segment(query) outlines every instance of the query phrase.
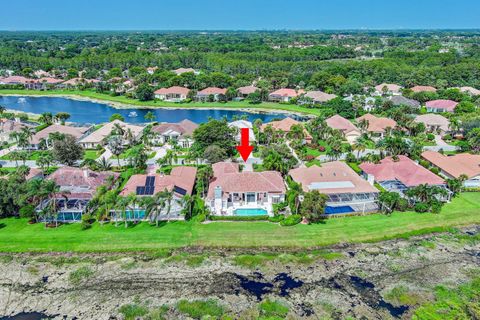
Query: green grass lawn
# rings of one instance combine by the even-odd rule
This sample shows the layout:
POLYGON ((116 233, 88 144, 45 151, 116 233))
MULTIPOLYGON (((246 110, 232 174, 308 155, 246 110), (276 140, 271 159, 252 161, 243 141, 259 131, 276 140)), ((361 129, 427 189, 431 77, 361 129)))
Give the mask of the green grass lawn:
POLYGON ((309 225, 298 225, 291 227, 284 227, 268 222, 236 222, 232 223, 218 222, 203 224, 192 222, 171 222, 157 228, 146 223, 142 223, 126 229, 122 226, 116 227, 112 224, 101 226, 95 223, 91 229, 82 231, 79 224, 65 225, 55 229, 45 229, 43 224, 29 225, 25 219, 6 218, 0 220, 0 252, 15 252, 38 251, 44 252, 57 251, 75 251, 79 252, 102 251, 132 251, 153 250, 191 246, 200 247, 276 247, 303 248, 330 245, 335 243, 377 241, 410 235, 446 230, 450 227, 475 224, 480 224, 480 193, 464 193, 445 206, 440 214, 422 214, 411 212, 395 213, 390 216, 379 214, 365 216, 330 219, 323 224, 309 225))
MULTIPOLYGON (((38 160, 41 155, 49 152, 47 151, 30 151, 29 154, 29 156, 27 160, 38 160)), ((13 160, 11 156, 11 153, 8 154, 1 157, 0 158, 2 160, 13 160)), ((17 161, 20 163, 23 161, 19 160, 17 161)))
POLYGON ((89 149, 84 151, 84 160, 90 159, 95 160, 97 159, 99 155, 97 150, 93 150, 89 149))
POLYGON ((108 94, 97 93, 89 90, 82 91, 76 90, 57 90, 41 91, 27 90, 1 89, 0 94, 25 95, 58 96, 74 96, 131 105, 136 106, 158 107, 185 108, 210 108, 215 107, 220 108, 231 109, 245 108, 252 109, 281 110, 291 112, 318 115, 320 114, 320 109, 307 108, 302 106, 276 103, 268 102, 264 102, 260 104, 250 104, 246 101, 230 101, 225 103, 215 102, 205 102, 177 103, 158 101, 141 101, 123 96, 112 96, 108 94))

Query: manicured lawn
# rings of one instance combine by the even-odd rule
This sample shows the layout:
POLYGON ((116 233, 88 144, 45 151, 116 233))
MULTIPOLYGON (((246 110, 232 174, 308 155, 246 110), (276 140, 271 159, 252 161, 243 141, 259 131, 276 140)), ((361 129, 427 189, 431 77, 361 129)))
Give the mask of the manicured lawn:
MULTIPOLYGON (((30 153, 29 151, 29 156, 27 160, 38 160, 41 155, 48 152, 44 151, 31 151, 30 153)), ((11 156, 11 153, 8 154, 1 157, 0 158, 2 160, 13 160, 11 156)), ((17 161, 20 163, 23 161, 19 160, 17 161)))
POLYGON ((240 108, 274 110, 281 110, 291 112, 318 115, 320 114, 320 109, 307 108, 305 107, 294 105, 265 102, 258 104, 250 104, 246 101, 234 102, 236 101, 230 101, 225 103, 213 102, 208 102, 204 103, 200 102, 182 103, 175 103, 159 101, 146 101, 146 102, 128 98, 124 96, 111 96, 107 94, 97 93, 93 91, 63 90, 36 91, 32 90, 25 90, 1 89, 0 94, 27 95, 56 96, 77 96, 81 97, 114 102, 123 104, 127 104, 137 106, 163 107, 180 108, 213 108, 211 107, 230 109, 236 109, 240 108))
POLYGON ((414 234, 420 234, 435 231, 443 231, 450 227, 474 224, 480 224, 480 193, 465 193, 446 205, 440 214, 421 214, 412 212, 396 213, 389 216, 379 214, 360 217, 349 217, 332 219, 323 224, 311 225, 298 225, 291 227, 282 227, 276 224, 265 222, 216 222, 205 224, 200 224, 193 222, 170 222, 158 228, 144 223, 126 229, 122 226, 116 227, 112 224, 102 226, 95 224, 91 229, 82 231, 79 224, 65 225, 55 229, 45 229, 43 224, 28 225, 26 220, 10 218, 0 220, 0 252, 48 251, 129 251, 150 250, 191 246, 220 247, 313 247, 345 242, 375 241, 414 234))
POLYGON ((84 156, 84 160, 90 159, 95 160, 98 158, 98 151, 96 150, 85 150, 84 156))

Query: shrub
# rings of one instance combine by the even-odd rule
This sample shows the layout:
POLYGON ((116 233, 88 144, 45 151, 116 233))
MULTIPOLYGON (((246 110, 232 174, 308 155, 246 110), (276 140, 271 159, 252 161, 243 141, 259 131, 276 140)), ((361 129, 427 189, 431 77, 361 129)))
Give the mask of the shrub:
POLYGON ((286 317, 289 311, 289 308, 282 304, 278 302, 269 300, 267 300, 260 303, 259 308, 261 315, 267 318, 280 318, 282 319, 286 317))
POLYGON ((429 141, 433 141, 435 139, 435 135, 431 133, 428 133, 427 136, 427 140, 429 141))
POLYGON ((311 155, 306 155, 305 158, 306 161, 311 161, 315 159, 315 156, 311 155))
POLYGON ((271 222, 273 222, 277 223, 282 221, 286 218, 285 217, 284 215, 276 215, 272 217, 270 217, 267 219, 271 222))
POLYGON ((19 209, 19 214, 21 218, 28 218, 30 219, 34 217, 35 213, 35 207, 32 205, 27 205, 19 209))
POLYGON ((294 214, 289 216, 280 222, 280 225, 283 226, 292 226, 297 224, 301 222, 302 220, 302 219, 301 215, 297 214, 294 214))
POLYGON ((430 208, 431 212, 435 214, 439 214, 443 205, 443 203, 437 200, 435 200, 430 203, 430 208))
POLYGON ((431 172, 435 174, 439 174, 439 170, 440 171, 438 168, 434 167, 430 169, 431 172))
POLYGON ((74 271, 69 274, 69 279, 72 284, 77 284, 81 282, 83 280, 88 278, 92 276, 94 272, 87 266, 83 266, 74 271))
POLYGON ((447 134, 443 136, 443 139, 446 140, 452 140, 452 136, 449 134, 447 134))
POLYGON ((419 163, 420 165, 426 168, 429 168, 430 165, 428 161, 424 160, 420 160, 419 163))
POLYGON ((325 147, 323 146, 321 146, 317 149, 321 152, 325 152, 325 147))
POLYGON ((408 202, 405 198, 401 198, 397 201, 396 206, 396 210, 403 212, 407 210, 409 206, 408 202))
POLYGON ((148 309, 144 306, 136 304, 128 304, 120 307, 119 312, 123 315, 125 320, 134 320, 140 317, 142 317, 148 313, 148 309))
POLYGON ((200 300, 194 301, 180 300, 177 305, 177 310, 195 319, 201 319, 208 316, 212 317, 216 317, 218 318, 222 316, 225 310, 220 306, 218 304, 215 300, 210 299, 208 300, 200 300))
POLYGON ((415 212, 423 213, 428 211, 429 209, 429 205, 427 203, 421 202, 419 202, 415 204, 414 208, 415 212))
POLYGON ((346 156, 346 162, 352 162, 352 163, 356 162, 356 158, 354 154, 352 153, 348 153, 346 156))

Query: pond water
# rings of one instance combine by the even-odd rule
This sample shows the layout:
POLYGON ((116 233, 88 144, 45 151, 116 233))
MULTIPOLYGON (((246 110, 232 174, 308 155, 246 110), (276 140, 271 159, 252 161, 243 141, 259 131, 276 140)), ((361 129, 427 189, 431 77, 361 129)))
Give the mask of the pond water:
POLYGON ((55 97, 36 97, 4 96, 0 96, 0 105, 9 109, 22 111, 28 113, 34 113, 39 114, 50 111, 53 115, 59 112, 68 112, 72 117, 67 121, 78 123, 91 124, 108 122, 111 115, 115 113, 119 113, 124 117, 126 122, 135 123, 143 123, 148 122, 143 118, 148 111, 152 111, 156 117, 156 121, 163 122, 178 122, 184 119, 188 119, 197 123, 206 122, 210 118, 220 119, 225 116, 230 120, 235 116, 247 115, 249 120, 252 121, 258 118, 265 122, 271 121, 273 119, 285 118, 285 115, 280 113, 251 113, 237 110, 195 109, 116 109, 106 104, 87 101, 82 101, 65 98, 55 97), (136 117, 129 117, 132 112, 136 113, 136 117))

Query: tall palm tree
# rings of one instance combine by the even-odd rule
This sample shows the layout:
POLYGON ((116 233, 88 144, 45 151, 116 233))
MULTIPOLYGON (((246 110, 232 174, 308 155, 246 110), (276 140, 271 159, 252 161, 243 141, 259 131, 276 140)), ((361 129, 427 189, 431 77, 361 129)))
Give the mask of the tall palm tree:
POLYGON ((166 205, 166 200, 165 195, 163 192, 159 192, 152 197, 150 202, 146 207, 146 215, 150 221, 154 220, 156 224, 157 228, 158 227, 159 219, 158 219, 166 205))
POLYGON ((178 204, 182 207, 182 212, 184 215, 186 220, 188 220, 192 218, 192 213, 193 205, 195 201, 195 197, 187 194, 186 194, 181 198, 176 200, 178 204))
POLYGON ((368 144, 366 139, 363 137, 359 137, 355 142, 352 147, 353 149, 357 151, 357 159, 361 158, 360 157, 360 152, 362 152, 366 150, 368 144))
POLYGON ((126 229, 128 225, 126 217, 126 212, 130 204, 130 202, 129 204, 130 198, 128 197, 120 197, 115 204, 115 209, 117 209, 117 211, 115 213, 115 225, 117 228, 118 224, 119 217, 118 213, 118 209, 120 211, 120 215, 121 217, 125 217, 124 222, 125 220, 125 227, 126 229))
MULTIPOLYGON (((44 199, 49 199, 49 206, 47 207, 45 212, 44 212, 47 216, 46 218, 53 216, 57 217, 56 216, 57 208, 56 196, 59 191, 60 191, 60 187, 57 185, 55 181, 51 180, 44 180, 44 182, 40 192, 44 199)), ((44 220, 47 222, 48 218, 44 220)))
POLYGON ((98 161, 97 162, 97 166, 100 171, 110 171, 112 169, 112 165, 111 165, 110 161, 109 161, 103 157, 98 161))

